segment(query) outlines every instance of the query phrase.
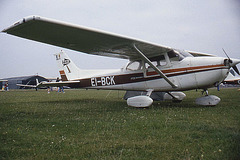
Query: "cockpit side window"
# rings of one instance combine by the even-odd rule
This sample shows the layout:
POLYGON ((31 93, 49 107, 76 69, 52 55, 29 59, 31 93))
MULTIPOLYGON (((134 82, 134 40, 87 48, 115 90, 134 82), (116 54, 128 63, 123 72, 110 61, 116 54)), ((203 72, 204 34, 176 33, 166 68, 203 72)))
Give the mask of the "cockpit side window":
MULTIPOLYGON (((153 65, 157 67, 162 66, 164 66, 168 63, 164 60, 159 60, 161 61, 152 61, 153 65)), ((151 66, 147 63, 145 63, 146 68, 151 68, 151 66)))
MULTIPOLYGON (((164 55, 160 55, 160 56, 149 58, 152 63, 156 66, 157 66, 157 67, 166 65, 167 63, 164 55)), ((146 68, 151 68, 148 63, 145 63, 146 68)))

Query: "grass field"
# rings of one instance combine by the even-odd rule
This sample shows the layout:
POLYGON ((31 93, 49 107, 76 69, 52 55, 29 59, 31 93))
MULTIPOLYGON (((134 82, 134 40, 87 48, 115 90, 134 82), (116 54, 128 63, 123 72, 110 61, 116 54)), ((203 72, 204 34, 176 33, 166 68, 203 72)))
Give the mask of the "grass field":
POLYGON ((49 94, 44 90, 37 91, 29 90, 21 90, 5 92, 0 92, 0 159, 161 159, 165 160, 172 159, 218 159, 235 160, 240 159, 240 92, 235 89, 223 89, 219 92, 214 89, 210 90, 210 94, 218 95, 222 100, 216 107, 201 107, 194 104, 194 100, 202 94, 199 92, 191 91, 185 92, 187 97, 182 103, 162 102, 156 102, 148 109, 139 109, 128 107, 123 99, 124 92, 112 91, 109 95, 109 91, 83 90, 66 90, 65 94, 53 92, 49 94))

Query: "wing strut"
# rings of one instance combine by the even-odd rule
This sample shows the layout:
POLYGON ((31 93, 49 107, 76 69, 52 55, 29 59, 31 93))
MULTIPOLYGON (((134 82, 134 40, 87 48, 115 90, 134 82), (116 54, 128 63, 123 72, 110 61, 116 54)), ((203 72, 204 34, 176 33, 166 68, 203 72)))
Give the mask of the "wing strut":
POLYGON ((143 59, 143 60, 151 66, 156 72, 160 74, 160 76, 166 80, 172 87, 173 88, 177 88, 177 85, 173 84, 168 78, 168 77, 165 76, 163 72, 152 63, 144 54, 144 53, 141 52, 135 45, 134 43, 133 46, 135 49, 143 59))

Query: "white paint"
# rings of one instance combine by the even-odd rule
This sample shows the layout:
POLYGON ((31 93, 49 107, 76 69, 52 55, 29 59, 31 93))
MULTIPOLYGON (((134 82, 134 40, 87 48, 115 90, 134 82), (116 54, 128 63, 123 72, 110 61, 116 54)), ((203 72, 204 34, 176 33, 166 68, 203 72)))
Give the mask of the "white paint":
POLYGON ((214 95, 208 95, 210 96, 206 96, 198 98, 197 98, 195 102, 196 102, 197 105, 209 106, 213 106, 217 105, 220 101, 221 99, 218 97, 214 95))
MULTIPOLYGON (((186 96, 183 92, 169 92, 176 98, 178 99, 176 100, 180 100, 180 101, 184 99, 186 96)), ((174 98, 171 96, 167 93, 165 93, 163 99, 166 100, 171 100, 174 98)))
POLYGON ((133 97, 127 99, 127 102, 128 106, 140 108, 149 107, 153 102, 153 101, 149 96, 142 95, 133 97))

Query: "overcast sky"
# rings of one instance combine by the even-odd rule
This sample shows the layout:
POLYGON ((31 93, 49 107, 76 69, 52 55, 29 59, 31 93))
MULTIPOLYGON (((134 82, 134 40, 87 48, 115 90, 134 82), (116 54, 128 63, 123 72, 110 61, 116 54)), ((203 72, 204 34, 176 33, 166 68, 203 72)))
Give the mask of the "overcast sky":
MULTIPOLYGON (((231 58, 240 58, 240 0, 176 0, 117 0, 89 0, 85 1, 81 0, 20 0, 0 0, 0 30, 3 30, 23 18, 32 15, 37 15, 84 26, 103 30, 152 42, 171 47, 208 53, 220 56, 225 56, 221 49, 224 48, 231 58)), ((4 78, 27 75, 33 75, 38 74, 47 77, 55 77, 59 76, 57 66, 53 54, 64 50, 79 68, 90 69, 121 68, 127 61, 125 60, 89 55, 82 53, 17 37, 9 35, 5 33, 0 33, 0 78, 4 78)))

